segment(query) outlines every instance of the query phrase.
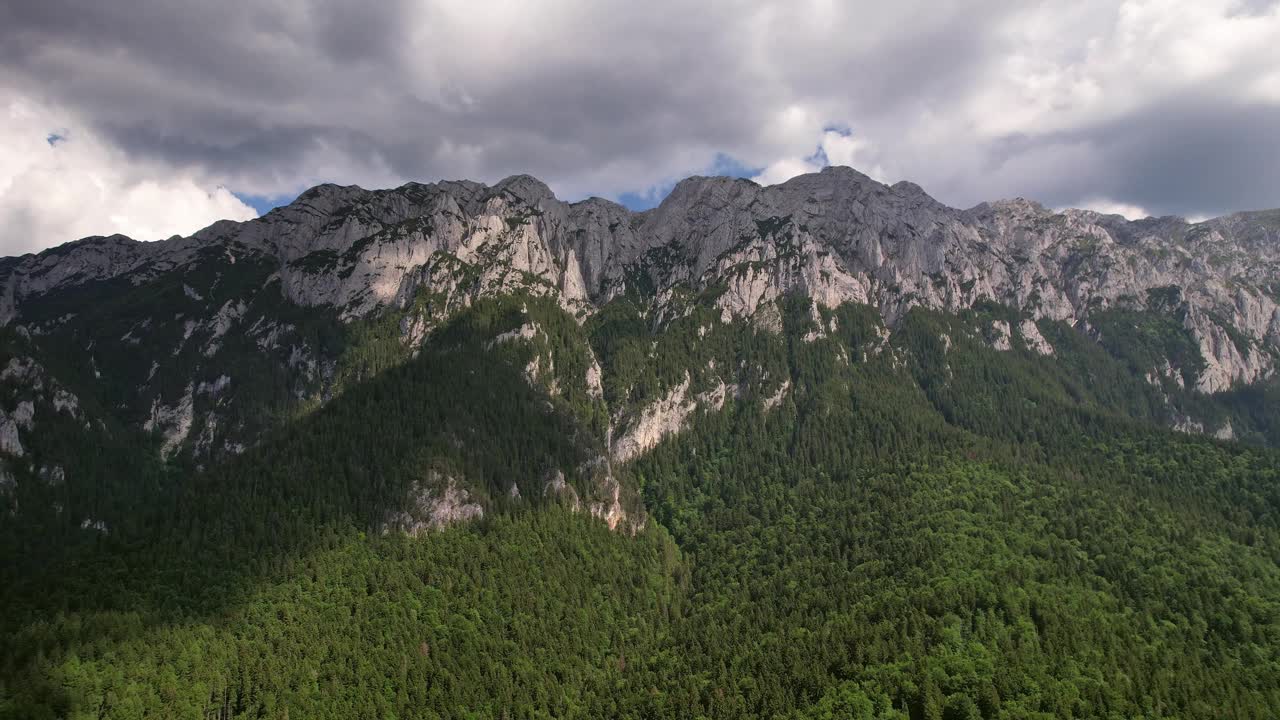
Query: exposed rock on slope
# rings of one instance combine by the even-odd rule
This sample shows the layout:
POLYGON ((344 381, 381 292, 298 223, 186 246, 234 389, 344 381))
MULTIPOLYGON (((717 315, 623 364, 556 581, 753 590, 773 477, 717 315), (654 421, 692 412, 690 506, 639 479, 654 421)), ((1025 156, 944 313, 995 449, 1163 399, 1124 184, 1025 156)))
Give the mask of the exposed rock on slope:
POLYGON ((428 472, 427 477, 415 484, 411 489, 405 509, 390 512, 383 524, 383 532, 398 531, 414 536, 429 531, 480 518, 485 514, 483 508, 478 502, 473 502, 469 491, 461 487, 455 479, 433 470, 428 472))
POLYGON ((624 462, 633 459, 653 447, 665 437, 681 429, 690 415, 697 409, 697 402, 689 396, 690 378, 686 375, 684 381, 661 398, 650 404, 626 424, 622 434, 614 441, 611 451, 615 461, 624 462))
MULTIPOLYGON (((246 351, 236 340, 249 337, 263 369, 290 387, 283 403, 322 403, 336 391, 341 351, 305 321, 329 313, 340 323, 362 322, 394 309, 398 343, 411 352, 445 319, 482 297, 517 292, 549 297, 580 320, 624 292, 644 298, 650 322, 660 324, 686 313, 691 297, 718 307, 723 321, 748 318, 762 329, 781 327, 773 301, 796 292, 829 309, 850 302, 873 305, 891 328, 914 306, 953 313, 988 301, 1015 308, 1023 317, 991 338, 1000 349, 1022 347, 1045 356, 1055 352, 1034 321, 1043 319, 1087 327, 1096 314, 1114 309, 1177 315, 1203 359, 1190 386, 1207 394, 1272 376, 1280 344, 1280 211, 1238 214, 1193 225, 1175 217, 1136 221, 1076 209, 1057 213, 1024 199, 985 203, 964 211, 946 207, 909 182, 885 186, 849 168, 831 168, 766 188, 742 179, 694 177, 680 182, 658 208, 638 214, 600 198, 565 204, 534 178, 516 175, 491 187, 467 181, 407 185, 381 192, 322 184, 288 205, 247 223, 219 222, 187 238, 142 244, 119 236, 86 239, 35 255, 0 260, 0 322, 38 337, 60 337, 86 355, 94 379, 127 380, 138 392, 110 400, 128 424, 159 431, 166 453, 219 451, 249 443, 262 427, 233 420, 251 393, 193 394, 191 389, 226 374, 246 351), (130 288, 168 289, 166 304, 126 308, 136 316, 99 342, 82 336, 98 331, 80 317, 97 298, 118 296, 130 288), (181 362, 152 365, 160 349, 181 362), (137 356, 118 354, 106 345, 128 345, 137 356)), ((631 418, 614 444, 615 458, 635 458, 691 413, 692 398, 672 396, 650 408, 611 408, 612 413, 631 418)), ((593 398, 602 396, 600 369, 587 370, 593 398)), ((1143 372, 1162 378, 1160 360, 1143 372)))

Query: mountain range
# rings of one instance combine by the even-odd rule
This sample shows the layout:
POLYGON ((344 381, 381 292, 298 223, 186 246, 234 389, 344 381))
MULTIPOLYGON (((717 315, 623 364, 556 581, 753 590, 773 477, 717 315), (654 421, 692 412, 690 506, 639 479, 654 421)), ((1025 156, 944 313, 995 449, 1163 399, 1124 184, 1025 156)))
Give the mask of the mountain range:
POLYGON ((321 184, 260 218, 156 242, 99 236, 0 262, 0 495, 8 646, 0 710, 17 716, 135 716, 134 711, 256 717, 334 708, 381 716, 1210 717, 1262 717, 1280 702, 1280 486, 1280 382, 1280 210, 1244 212, 1201 222, 1051 210, 1023 198, 950 209, 908 181, 886 186, 848 167, 832 167, 770 187, 726 176, 686 178, 656 208, 638 213, 601 198, 565 203, 534 177, 410 184, 384 191, 321 184), (347 603, 361 635, 328 642, 305 634, 347 603), (293 656, 310 675, 275 674, 293 656), (186 674, 171 681, 156 669, 177 664, 186 674), (313 595, 328 586, 360 597, 313 595), (559 579, 546 587, 530 563, 559 579))

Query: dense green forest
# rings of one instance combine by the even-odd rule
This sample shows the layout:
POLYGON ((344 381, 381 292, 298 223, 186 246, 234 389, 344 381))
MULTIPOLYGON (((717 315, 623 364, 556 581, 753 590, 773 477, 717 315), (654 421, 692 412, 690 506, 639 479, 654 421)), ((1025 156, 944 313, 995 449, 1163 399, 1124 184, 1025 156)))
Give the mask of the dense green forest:
MULTIPOLYGON (((778 325, 717 322, 704 297, 660 330, 630 297, 616 299, 581 326, 548 302, 522 297, 479 303, 440 329, 418 356, 381 371, 227 463, 204 469, 119 461, 100 471, 133 519, 106 534, 81 531, 65 542, 45 543, 35 525, 2 524, 0 716, 19 718, 565 718, 1270 718, 1280 706, 1280 453, 1261 446, 1179 435, 1162 429, 1164 406, 1127 365, 1140 349, 1100 347, 1068 326, 1044 324, 1057 356, 990 350, 980 333, 1005 310, 984 306, 958 317, 913 310, 884 341, 874 311, 857 305, 819 311, 795 297, 776 307, 778 325), (723 377, 709 368, 730 368, 739 392, 618 473, 635 526, 614 532, 546 483, 557 471, 583 500, 594 493, 610 406, 651 401, 687 377, 696 391, 723 377), (428 470, 459 477, 488 510, 479 520, 413 536, 384 531, 383 519, 428 470), (491 339, 530 321, 543 330, 531 344, 495 347, 491 339), (603 369, 602 398, 582 390, 589 346, 603 369), (555 372, 531 382, 525 370, 532 356, 550 358, 555 372)), ((1231 412, 1274 413, 1266 396, 1241 392, 1231 412)))

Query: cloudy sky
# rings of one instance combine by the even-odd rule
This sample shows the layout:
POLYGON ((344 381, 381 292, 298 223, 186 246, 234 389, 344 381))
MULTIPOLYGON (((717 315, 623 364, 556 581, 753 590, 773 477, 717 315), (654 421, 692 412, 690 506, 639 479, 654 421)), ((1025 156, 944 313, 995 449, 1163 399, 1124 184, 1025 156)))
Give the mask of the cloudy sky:
POLYGON ((1054 207, 1085 206, 1137 216, 1174 213, 1192 218, 1280 205, 1280 3, 1275 0, 969 1, 703 0, 696 2, 608 0, 391 0, 373 3, 304 0, 189 2, 177 0, 0 0, 0 254, 26 253, 90 234, 121 232, 143 240, 189 233, 219 218, 247 219, 321 181, 379 187, 451 177, 493 181, 520 171, 535 174, 567 200, 600 194, 638 207, 655 203, 676 179, 692 174, 734 173, 772 184, 828 163, 851 165, 883 181, 913 180, 942 201, 963 208, 984 200, 1024 195, 1054 207))

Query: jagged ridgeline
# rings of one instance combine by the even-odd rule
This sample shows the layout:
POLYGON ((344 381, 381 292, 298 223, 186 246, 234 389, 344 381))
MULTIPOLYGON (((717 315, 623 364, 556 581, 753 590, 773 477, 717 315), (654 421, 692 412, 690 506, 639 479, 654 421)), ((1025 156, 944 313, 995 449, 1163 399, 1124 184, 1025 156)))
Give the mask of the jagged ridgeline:
POLYGON ((262 218, 155 243, 95 237, 0 263, 0 584, 0 715, 16 717, 987 717, 1270 717, 1280 695, 1280 406, 1274 370, 1280 347, 1280 212, 1245 213, 1200 223, 1050 211, 1021 199, 951 210, 908 182, 887 187, 844 167, 764 188, 742 179, 689 178, 655 209, 638 214, 601 199, 565 204, 534 178, 405 186, 383 192, 321 185, 262 218))

